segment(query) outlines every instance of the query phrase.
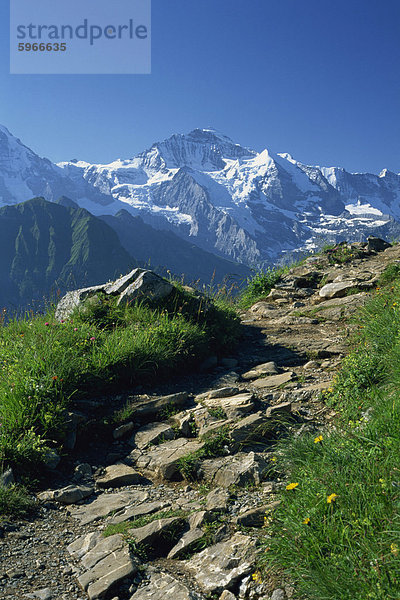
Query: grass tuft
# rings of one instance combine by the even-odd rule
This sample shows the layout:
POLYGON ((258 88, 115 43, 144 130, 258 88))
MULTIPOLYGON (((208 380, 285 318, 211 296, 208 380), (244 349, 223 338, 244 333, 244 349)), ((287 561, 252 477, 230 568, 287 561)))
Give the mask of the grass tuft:
POLYGON ((286 267, 268 268, 267 270, 256 273, 253 277, 248 279, 246 288, 241 293, 238 300, 238 306, 242 309, 247 309, 257 302, 266 298, 276 283, 278 283, 282 276, 289 271, 289 267, 285 266, 286 267))

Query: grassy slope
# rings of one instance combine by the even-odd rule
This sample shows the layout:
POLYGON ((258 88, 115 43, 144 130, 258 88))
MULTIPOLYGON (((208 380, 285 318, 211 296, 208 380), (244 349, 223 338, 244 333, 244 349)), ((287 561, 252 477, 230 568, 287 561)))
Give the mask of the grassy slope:
POLYGON ((62 324, 54 320, 52 313, 30 319, 15 320, 0 329, 0 458, 0 464, 13 466, 18 472, 30 471, 41 464, 50 439, 55 446, 62 444, 64 411, 72 398, 93 396, 161 377, 170 376, 180 368, 189 369, 212 352, 221 352, 233 346, 238 338, 240 324, 234 310, 216 301, 199 305, 195 297, 178 289, 158 308, 137 304, 126 307, 117 307, 114 301, 104 297, 62 324))
POLYGON ((264 569, 283 569, 295 583, 298 597, 310 600, 392 600, 400 598, 400 299, 399 268, 391 265, 382 279, 382 285, 359 316, 359 328, 353 351, 344 361, 341 371, 325 400, 338 411, 337 428, 322 433, 322 439, 316 434, 283 441, 277 449, 275 467, 290 483, 297 484, 281 491, 281 504, 269 521, 262 560, 264 569))

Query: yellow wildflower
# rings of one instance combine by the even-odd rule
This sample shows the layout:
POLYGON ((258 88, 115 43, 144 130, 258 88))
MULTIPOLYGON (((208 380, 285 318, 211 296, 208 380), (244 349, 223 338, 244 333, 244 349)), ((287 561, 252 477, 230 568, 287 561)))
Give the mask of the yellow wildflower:
POLYGON ((252 578, 256 583, 260 583, 262 582, 262 578, 260 573, 258 572, 256 572, 252 574, 252 578))
POLYGON ((392 553, 396 556, 397 556, 399 552, 399 548, 397 544, 393 543, 391 545, 391 553, 392 553))
POLYGON ((276 462, 277 459, 276 456, 273 456, 271 459, 272 462, 276 462))
POLYGON ((306 525, 310 524, 310 519, 308 516, 305 520, 304 518, 303 524, 306 525))
POLYGON ((292 490, 296 488, 297 486, 298 488, 299 483, 291 483, 286 486, 286 490, 292 490))
POLYGON ((334 493, 330 494, 327 498, 327 503, 330 504, 333 502, 335 502, 337 497, 338 497, 338 495, 334 493))
POLYGON ((314 439, 314 443, 316 444, 322 442, 323 440, 323 436, 321 435, 319 436, 314 439))

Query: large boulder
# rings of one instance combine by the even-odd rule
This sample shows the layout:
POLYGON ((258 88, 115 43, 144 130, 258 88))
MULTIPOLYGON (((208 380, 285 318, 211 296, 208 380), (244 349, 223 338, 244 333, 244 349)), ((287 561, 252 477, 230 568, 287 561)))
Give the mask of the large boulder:
POLYGON ((76 308, 85 306, 89 300, 93 303, 99 301, 99 295, 104 295, 117 297, 117 304, 128 303, 138 299, 147 299, 153 302, 156 302, 168 296, 174 288, 172 284, 152 271, 136 268, 126 275, 112 282, 71 291, 66 294, 60 301, 57 306, 55 314, 55 318, 59 320, 64 320, 68 318, 76 308))

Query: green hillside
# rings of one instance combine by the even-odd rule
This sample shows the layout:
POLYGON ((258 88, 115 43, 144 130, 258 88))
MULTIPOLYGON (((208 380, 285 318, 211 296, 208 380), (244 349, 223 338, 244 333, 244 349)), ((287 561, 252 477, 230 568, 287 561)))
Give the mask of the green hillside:
POLYGON ((0 306, 13 309, 32 305, 36 307, 43 301, 43 297, 52 298, 68 289, 90 285, 113 278, 123 272, 127 272, 136 265, 135 261, 121 245, 117 235, 107 224, 71 202, 62 199, 59 203, 50 203, 41 198, 35 198, 21 204, 0 209, 0 236, 1 242, 0 265, 0 306))

